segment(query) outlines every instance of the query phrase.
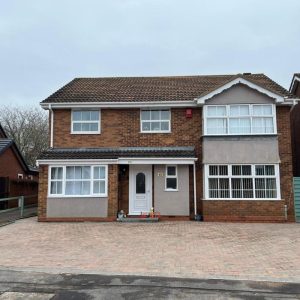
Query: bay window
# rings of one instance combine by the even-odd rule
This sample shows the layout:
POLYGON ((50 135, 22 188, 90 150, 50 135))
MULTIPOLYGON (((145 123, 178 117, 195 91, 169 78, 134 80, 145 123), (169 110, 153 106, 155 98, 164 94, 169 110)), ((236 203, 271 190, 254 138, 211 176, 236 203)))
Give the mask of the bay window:
POLYGON ((260 134, 276 134, 276 129, 275 106, 271 104, 245 104, 237 105, 207 105, 204 110, 205 134, 210 135, 237 135, 260 134))
POLYGON ((63 196, 79 196, 77 197, 86 196, 107 196, 107 166, 103 165, 98 165, 94 166, 68 166, 50 167, 50 185, 49 195, 52 196, 56 195, 63 196))
POLYGON ((280 199, 279 184, 279 165, 250 165, 207 165, 205 170, 206 174, 206 199, 264 199, 280 199))

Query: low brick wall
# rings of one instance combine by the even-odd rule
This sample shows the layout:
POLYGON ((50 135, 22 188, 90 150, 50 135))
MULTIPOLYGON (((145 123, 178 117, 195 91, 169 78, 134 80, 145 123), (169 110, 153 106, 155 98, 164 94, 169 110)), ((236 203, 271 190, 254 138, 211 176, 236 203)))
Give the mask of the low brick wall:
POLYGON ((280 222, 285 221, 285 209, 284 211, 285 200, 277 201, 259 200, 255 201, 247 200, 203 200, 203 213, 204 221, 248 221, 271 222, 280 222))

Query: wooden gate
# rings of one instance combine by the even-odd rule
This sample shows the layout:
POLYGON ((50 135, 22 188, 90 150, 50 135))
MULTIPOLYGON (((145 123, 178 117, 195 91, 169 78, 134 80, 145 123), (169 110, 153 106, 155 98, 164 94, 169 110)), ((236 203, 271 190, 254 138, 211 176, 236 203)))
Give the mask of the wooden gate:
MULTIPOLYGON (((9 177, 0 177, 0 199, 3 198, 5 198, 9 196, 9 177)), ((8 207, 8 201, 1 201, 0 204, 0 210, 9 208, 8 207)))
POLYGON ((300 222, 300 177, 294 177, 294 196, 295 214, 296 222, 300 222))

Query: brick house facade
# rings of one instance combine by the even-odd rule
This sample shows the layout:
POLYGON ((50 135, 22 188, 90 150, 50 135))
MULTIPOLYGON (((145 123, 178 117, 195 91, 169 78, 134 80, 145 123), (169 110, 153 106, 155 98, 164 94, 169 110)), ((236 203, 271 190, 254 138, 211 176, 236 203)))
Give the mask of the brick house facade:
POLYGON ((41 103, 42 107, 49 110, 49 118, 51 133, 49 150, 42 154, 38 161, 40 166, 39 195, 39 221, 52 221, 115 220, 118 212, 123 209, 127 215, 136 215, 148 211, 152 207, 164 217, 191 219, 200 213, 205 221, 294 221, 292 185, 292 155, 290 113, 292 95, 263 74, 239 74, 235 76, 213 76, 75 79, 41 103))

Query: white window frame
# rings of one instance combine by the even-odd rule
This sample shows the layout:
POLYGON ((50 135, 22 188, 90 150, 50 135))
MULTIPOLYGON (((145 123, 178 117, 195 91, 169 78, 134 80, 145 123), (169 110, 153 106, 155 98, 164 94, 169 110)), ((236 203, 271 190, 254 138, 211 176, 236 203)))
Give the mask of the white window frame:
POLYGON ((54 182, 62 182, 62 192, 65 190, 64 189, 64 168, 61 166, 51 166, 50 168, 49 166, 48 179, 48 196, 51 197, 51 196, 54 197, 62 195, 63 194, 56 194, 58 193, 54 194, 51 194, 51 183, 52 181, 54 182), (62 168, 62 179, 54 179, 52 180, 51 177, 52 172, 52 168, 62 168))
POLYGON ((165 108, 167 109, 141 109, 140 112, 140 132, 143 133, 171 133, 171 120, 172 116, 171 109, 165 108), (169 111, 169 120, 161 120, 163 119, 157 120, 142 120, 142 112, 144 111, 169 111), (159 121, 160 122, 169 122, 169 130, 151 130, 147 131, 143 130, 143 126, 142 126, 144 122, 150 122, 148 123, 157 122, 159 121))
POLYGON ((217 105, 205 105, 203 110, 204 134, 204 135, 215 136, 226 136, 249 135, 276 135, 277 133, 276 110, 276 105, 268 103, 264 103, 266 104, 231 104, 225 105, 227 104, 217 105), (229 133, 230 128, 229 125, 229 119, 233 119, 235 118, 250 118, 250 133, 229 133), (253 118, 272 118, 273 120, 273 124, 274 132, 272 133, 253 133, 253 118), (207 119, 218 119, 216 118, 224 119, 226 120, 227 128, 226 127, 227 133, 207 133, 207 119), (230 107, 234 107, 232 106, 248 106, 249 108, 249 116, 230 116, 230 107), (263 115, 259 116, 257 115, 253 115, 253 107, 256 106, 264 106, 269 104, 272 108, 272 116, 270 115, 263 115), (224 116, 208 116, 208 108, 211 107, 215 107, 217 106, 226 108, 226 115, 224 116))
POLYGON ((281 200, 280 176, 279 164, 272 164, 268 163, 262 164, 261 163, 257 164, 237 164, 239 163, 233 164, 223 164, 205 164, 204 169, 205 174, 204 184, 205 196, 205 200, 221 201, 226 200, 231 200, 254 201, 252 200, 259 201, 273 201, 281 200), (253 184, 253 198, 232 198, 232 194, 231 179, 234 178, 252 178, 253 184), (277 198, 256 198, 255 189, 255 178, 275 178, 276 180, 277 198), (230 198, 209 198, 209 178, 229 178, 229 188, 230 198), (209 166, 218 166, 220 165, 224 166, 224 165, 228 166, 228 175, 219 175, 217 176, 213 175, 209 175, 209 166), (242 166, 244 165, 251 165, 251 175, 232 175, 232 166, 242 166), (255 166, 274 166, 275 175, 255 175, 255 166))
POLYGON ((71 134, 100 134, 101 132, 101 110, 99 109, 72 109, 71 112, 71 134), (99 120, 79 121, 74 121, 73 118, 73 112, 77 112, 75 111, 79 112, 90 111, 98 111, 99 113, 99 120), (74 131, 73 128, 73 123, 97 123, 98 125, 98 131, 74 131))
MULTIPOLYGON (((51 198, 63 197, 64 198, 83 198, 100 197, 100 198, 109 196, 108 195, 108 166, 106 165, 93 165, 86 164, 82 165, 53 165, 49 166, 48 181, 48 197, 51 198), (90 183, 90 194, 88 195, 66 195, 65 192, 66 185, 66 181, 70 181, 70 180, 66 180, 66 167, 91 167, 91 178, 89 179, 90 183), (52 168, 56 168, 59 167, 63 168, 62 190, 62 194, 51 194, 51 176, 52 168), (97 167, 104 167, 105 169, 105 193, 93 193, 93 182, 96 181, 101 181, 101 179, 94 179, 94 168, 97 167)), ((71 181, 76 181, 76 179, 72 180, 71 181)), ((81 179, 79 180, 78 178, 78 181, 82 181, 81 179)))
POLYGON ((177 192, 178 190, 178 166, 176 165, 166 165, 165 172, 165 191, 177 192), (176 187, 177 187, 176 189, 168 188, 167 187, 167 179, 170 178, 175 178, 176 180, 176 187), (175 175, 168 175, 168 167, 175 167, 175 175))

